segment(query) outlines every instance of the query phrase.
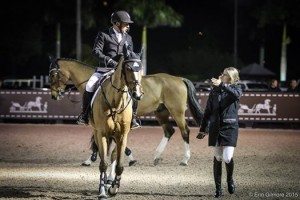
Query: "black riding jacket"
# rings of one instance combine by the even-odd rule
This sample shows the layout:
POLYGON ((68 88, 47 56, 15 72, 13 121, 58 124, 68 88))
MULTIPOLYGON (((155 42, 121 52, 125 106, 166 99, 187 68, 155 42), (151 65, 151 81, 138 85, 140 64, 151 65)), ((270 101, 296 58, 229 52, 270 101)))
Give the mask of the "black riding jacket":
POLYGON ((210 92, 201 126, 200 132, 205 132, 208 128, 209 136, 209 146, 237 146, 238 130, 238 118, 239 100, 242 95, 242 91, 240 85, 226 85, 222 82, 219 87, 214 87, 212 91, 210 92))
POLYGON ((115 67, 111 59, 117 62, 119 61, 120 55, 122 55, 123 51, 123 47, 126 42, 128 50, 133 51, 133 45, 131 36, 127 33, 123 34, 122 41, 121 39, 120 44, 117 39, 116 35, 112 27, 111 27, 105 31, 100 31, 96 37, 92 53, 95 56, 99 59, 99 66, 102 67, 107 67, 111 68, 115 67))

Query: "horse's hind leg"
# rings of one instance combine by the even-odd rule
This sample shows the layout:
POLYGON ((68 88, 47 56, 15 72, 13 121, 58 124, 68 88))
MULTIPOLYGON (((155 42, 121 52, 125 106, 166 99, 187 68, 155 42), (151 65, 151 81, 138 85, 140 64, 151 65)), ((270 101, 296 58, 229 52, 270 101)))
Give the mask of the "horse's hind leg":
POLYGON ((180 164, 181 165, 185 166, 188 165, 188 161, 190 158, 190 154, 189 137, 190 129, 188 128, 185 117, 185 109, 183 108, 177 107, 176 110, 170 110, 170 112, 176 123, 181 132, 182 137, 184 141, 184 157, 180 164))
POLYGON ((98 148, 96 144, 94 139, 94 135, 92 135, 90 143, 91 143, 91 147, 90 148, 92 151, 91 155, 89 155, 88 159, 84 161, 81 165, 84 166, 90 166, 92 162, 95 162, 97 160, 98 148))
POLYGON ((154 165, 156 165, 160 163, 162 159, 161 156, 168 142, 172 136, 175 132, 175 130, 169 120, 170 113, 169 112, 163 104, 161 104, 155 113, 156 117, 158 121, 162 127, 164 131, 164 135, 159 145, 158 145, 156 149, 156 153, 154 159, 154 165))

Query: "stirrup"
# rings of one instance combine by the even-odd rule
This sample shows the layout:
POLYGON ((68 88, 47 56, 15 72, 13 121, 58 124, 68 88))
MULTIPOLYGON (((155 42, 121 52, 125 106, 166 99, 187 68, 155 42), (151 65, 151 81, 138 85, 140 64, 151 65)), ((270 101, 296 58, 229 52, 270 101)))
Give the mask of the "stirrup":
POLYGON ((140 122, 139 124, 136 120, 137 119, 133 119, 131 123, 131 129, 134 129, 141 128, 140 122))

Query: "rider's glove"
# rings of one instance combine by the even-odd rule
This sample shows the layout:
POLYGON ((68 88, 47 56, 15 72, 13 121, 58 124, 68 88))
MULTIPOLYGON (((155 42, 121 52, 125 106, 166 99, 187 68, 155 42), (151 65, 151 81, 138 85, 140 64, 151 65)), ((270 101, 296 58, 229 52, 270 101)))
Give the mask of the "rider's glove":
POLYGON ((116 67, 118 63, 115 61, 111 59, 108 61, 107 67, 111 68, 115 68, 116 67))

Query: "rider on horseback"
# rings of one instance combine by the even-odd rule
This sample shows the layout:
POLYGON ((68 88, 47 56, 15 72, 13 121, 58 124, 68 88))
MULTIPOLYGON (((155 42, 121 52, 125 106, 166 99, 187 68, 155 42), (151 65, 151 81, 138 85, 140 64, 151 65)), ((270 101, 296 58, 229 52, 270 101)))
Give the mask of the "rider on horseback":
MULTIPOLYGON (((114 72, 114 68, 116 67, 119 60, 122 54, 123 50, 123 46, 125 45, 129 51, 133 51, 133 45, 131 36, 127 33, 129 30, 129 24, 134 22, 130 20, 130 15, 125 11, 116 11, 111 16, 111 22, 113 26, 108 29, 109 30, 99 32, 96 38, 92 53, 99 59, 100 63, 99 64, 101 68, 96 68, 95 73, 91 76, 86 85, 85 91, 83 95, 83 99, 82 112, 79 116, 77 122, 79 124, 88 124, 89 112, 91 108, 90 105, 94 92, 95 92, 97 83, 104 77, 104 73, 99 69, 102 68, 108 68, 113 69, 105 74, 110 74, 114 72)), ((140 126, 136 119, 137 102, 134 99, 133 104, 133 115, 132 119, 131 128, 139 128, 140 126)))

